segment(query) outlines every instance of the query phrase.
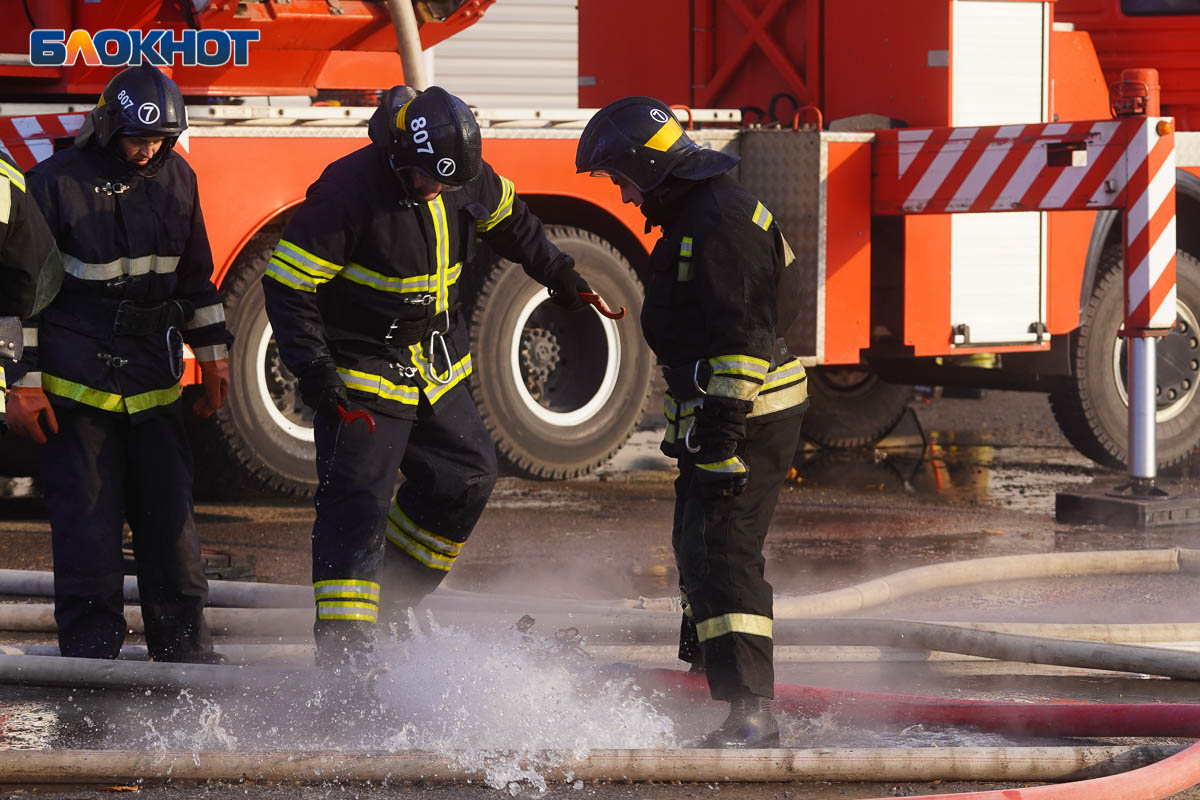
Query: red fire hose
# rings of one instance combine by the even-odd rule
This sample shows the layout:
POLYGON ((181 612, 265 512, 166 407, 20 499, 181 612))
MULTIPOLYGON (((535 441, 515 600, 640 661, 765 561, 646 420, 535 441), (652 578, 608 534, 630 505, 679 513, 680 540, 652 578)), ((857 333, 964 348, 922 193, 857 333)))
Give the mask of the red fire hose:
MULTIPOLYGON (((810 715, 830 713, 843 720, 897 723, 925 723, 969 726, 992 731, 1014 734, 1052 734, 1060 736, 1102 737, 1127 737, 1156 736, 1200 738, 1200 704, 1155 704, 1151 703, 1099 704, 1069 702, 1023 703, 952 699, 854 691, 787 684, 776 684, 776 707, 792 713, 810 715)), ((704 675, 662 669, 643 671, 652 688, 708 697, 708 686, 704 675)))
MULTIPOLYGON (((1120 774, 1063 784, 962 793, 909 796, 905 800, 946 800, 950 798, 957 800, 1162 800, 1200 783, 1200 742, 1180 752, 1151 765, 1120 774)), ((871 798, 867 800, 892 800, 892 798, 871 798)))
MULTIPOLYGON (((1021 733, 1042 732, 1065 736, 1200 736, 1200 704, 1097 704, 1071 703, 1029 704, 907 696, 780 684, 776 686, 776 706, 792 712, 810 714, 832 712, 843 718, 871 719, 875 721, 962 724, 989 730, 1021 733)), ((1129 800, 1162 800, 1200 783, 1200 742, 1159 762, 1120 774, 1062 784, 960 793, 911 796, 907 800, 1129 800)), ((658 689, 681 691, 708 697, 707 681, 703 675, 662 669, 643 671, 646 684, 658 689)))

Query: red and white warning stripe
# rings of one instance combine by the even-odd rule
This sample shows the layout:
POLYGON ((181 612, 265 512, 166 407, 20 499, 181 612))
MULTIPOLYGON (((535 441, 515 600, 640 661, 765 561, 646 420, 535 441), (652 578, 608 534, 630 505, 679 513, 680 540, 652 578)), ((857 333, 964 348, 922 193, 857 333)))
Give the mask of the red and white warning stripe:
POLYGON ((1113 120, 1027 125, 889 130, 877 132, 873 154, 873 211, 880 215, 1119 208, 1125 211, 1127 330, 1171 328, 1175 320, 1175 178, 1173 125, 1158 118, 1131 117, 1113 120))
POLYGON ((1176 191, 1174 135, 1169 126, 1165 134, 1158 134, 1156 120, 1150 119, 1140 130, 1127 149, 1128 178, 1124 218, 1126 329, 1167 329, 1176 322, 1176 191))
POLYGON ((34 116, 0 117, 0 147, 23 169, 27 169, 50 155, 54 152, 53 139, 74 137, 86 117, 83 113, 45 114, 34 116))
POLYGON ((877 132, 875 152, 875 212, 882 214, 898 214, 1077 209, 1119 206, 1129 169, 1123 154, 1150 122, 1144 118, 1087 122, 977 127, 892 130, 877 132))

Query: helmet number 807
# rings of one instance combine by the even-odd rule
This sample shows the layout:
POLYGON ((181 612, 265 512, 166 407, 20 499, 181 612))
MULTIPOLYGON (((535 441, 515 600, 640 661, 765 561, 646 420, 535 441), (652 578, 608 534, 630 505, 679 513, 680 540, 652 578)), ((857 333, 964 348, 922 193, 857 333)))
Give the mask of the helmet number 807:
POLYGON ((427 129, 427 122, 426 117, 422 116, 416 118, 411 122, 410 127, 413 132, 412 138, 415 144, 418 145, 415 149, 419 152, 432 154, 434 150, 432 142, 429 142, 429 133, 427 129))

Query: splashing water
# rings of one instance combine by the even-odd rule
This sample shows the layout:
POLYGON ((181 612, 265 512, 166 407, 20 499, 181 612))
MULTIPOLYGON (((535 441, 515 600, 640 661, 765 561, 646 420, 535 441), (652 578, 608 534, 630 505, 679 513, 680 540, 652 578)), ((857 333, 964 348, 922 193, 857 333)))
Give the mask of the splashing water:
POLYGON ((237 749, 238 739, 228 731, 223 723, 223 710, 220 703, 201 697, 198 704, 187 689, 179 691, 176 705, 163 723, 165 732, 161 732, 152 719, 144 720, 146 732, 143 738, 150 750, 189 750, 196 751, 213 749, 232 751, 237 749))
POLYGON ((513 630, 478 634, 439 625, 429 619, 427 633, 410 617, 411 639, 390 638, 377 644, 377 655, 391 668, 376 681, 376 694, 383 705, 407 721, 403 736, 410 746, 446 755, 462 768, 483 773, 487 786, 518 791, 525 785, 544 793, 546 786, 544 773, 571 758, 585 758, 591 749, 667 747, 674 743, 673 721, 654 709, 644 697, 636 696, 633 678, 607 675, 572 657, 553 641, 528 636, 513 630))

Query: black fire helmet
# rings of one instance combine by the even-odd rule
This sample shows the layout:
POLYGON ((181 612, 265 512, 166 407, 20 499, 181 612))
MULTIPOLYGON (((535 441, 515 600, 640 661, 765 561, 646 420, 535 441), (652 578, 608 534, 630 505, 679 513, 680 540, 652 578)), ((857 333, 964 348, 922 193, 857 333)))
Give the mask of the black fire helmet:
POLYGON ((631 96, 609 103, 593 116, 582 133, 576 155, 577 173, 587 172, 600 176, 617 176, 627 181, 644 194, 651 194, 662 185, 669 175, 686 180, 700 180, 721 174, 733 168, 739 159, 733 155, 699 146, 689 138, 667 105, 651 97, 631 96))
POLYGON ((164 147, 169 150, 187 127, 186 110, 182 94, 176 84, 153 65, 144 64, 124 69, 111 79, 103 91, 97 105, 89 114, 90 126, 84 125, 79 134, 85 141, 88 134, 93 135, 100 146, 108 147, 118 135, 164 137, 164 147))
POLYGON ((391 142, 389 151, 392 167, 398 172, 408 169, 415 169, 434 181, 450 187, 462 186, 478 177, 482 170, 482 141, 478 123, 469 107, 461 100, 440 87, 432 86, 418 94, 399 108, 390 122, 391 142))

